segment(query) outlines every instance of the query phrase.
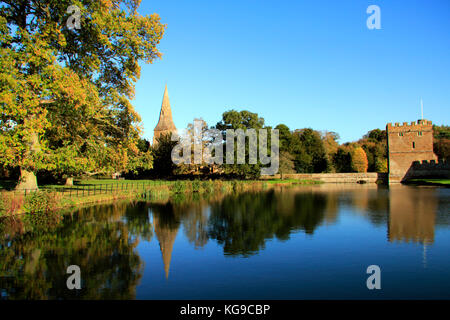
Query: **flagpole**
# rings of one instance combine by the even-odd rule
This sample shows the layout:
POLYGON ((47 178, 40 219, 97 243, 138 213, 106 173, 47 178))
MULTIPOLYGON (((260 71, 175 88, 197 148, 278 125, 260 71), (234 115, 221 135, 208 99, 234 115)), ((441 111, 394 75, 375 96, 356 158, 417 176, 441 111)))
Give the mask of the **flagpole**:
POLYGON ((422 97, 420 101, 421 103, 421 118, 423 121, 423 102, 422 97))

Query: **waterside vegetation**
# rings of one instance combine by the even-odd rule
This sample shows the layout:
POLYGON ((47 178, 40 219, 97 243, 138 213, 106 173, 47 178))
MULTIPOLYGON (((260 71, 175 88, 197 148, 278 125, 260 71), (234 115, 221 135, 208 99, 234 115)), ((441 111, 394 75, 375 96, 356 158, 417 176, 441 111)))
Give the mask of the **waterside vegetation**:
POLYGON ((122 199, 145 199, 151 201, 161 201, 187 194, 198 194, 202 196, 217 193, 225 194, 266 189, 274 186, 305 185, 316 184, 321 182, 310 180, 300 180, 290 179, 284 180, 276 179, 264 181, 256 180, 176 180, 172 181, 166 180, 116 180, 112 179, 96 180, 92 179, 76 181, 73 186, 49 185, 44 186, 39 190, 31 192, 1 190, 0 195, 0 217, 10 216, 31 215, 53 212, 60 209, 122 199))

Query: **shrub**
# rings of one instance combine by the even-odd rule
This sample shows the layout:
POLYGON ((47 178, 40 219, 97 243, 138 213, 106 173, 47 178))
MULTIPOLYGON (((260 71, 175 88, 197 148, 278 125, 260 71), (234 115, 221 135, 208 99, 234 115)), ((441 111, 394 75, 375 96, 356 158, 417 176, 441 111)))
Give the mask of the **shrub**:
POLYGON ((20 193, 8 192, 3 192, 5 191, 1 192, 0 201, 0 217, 14 214, 20 210, 23 206, 24 200, 24 195, 20 193))
POLYGON ((53 198, 49 192, 36 191, 25 197, 24 210, 24 214, 34 214, 43 212, 46 213, 55 209, 56 205, 54 197, 53 198))

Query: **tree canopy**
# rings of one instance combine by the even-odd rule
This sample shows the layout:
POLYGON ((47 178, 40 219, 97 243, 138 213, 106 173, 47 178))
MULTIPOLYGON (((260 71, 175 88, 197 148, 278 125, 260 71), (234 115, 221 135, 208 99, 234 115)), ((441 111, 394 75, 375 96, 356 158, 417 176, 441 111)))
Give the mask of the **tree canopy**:
POLYGON ((82 171, 96 170, 106 172, 131 170, 135 164, 129 161, 130 157, 143 156, 137 147, 140 131, 140 118, 130 102, 134 95, 134 84, 140 76, 140 61, 151 62, 162 56, 156 47, 163 36, 165 28, 158 15, 142 16, 136 12, 141 2, 136 0, 97 1, 93 0, 76 1, 69 0, 16 0, 4 1, 0 11, 0 151, 3 155, 0 161, 2 166, 20 166, 25 187, 34 186, 33 173, 40 169, 47 169, 72 174, 82 171), (72 17, 67 12, 69 5, 79 8, 80 28, 69 28, 67 22, 72 17))

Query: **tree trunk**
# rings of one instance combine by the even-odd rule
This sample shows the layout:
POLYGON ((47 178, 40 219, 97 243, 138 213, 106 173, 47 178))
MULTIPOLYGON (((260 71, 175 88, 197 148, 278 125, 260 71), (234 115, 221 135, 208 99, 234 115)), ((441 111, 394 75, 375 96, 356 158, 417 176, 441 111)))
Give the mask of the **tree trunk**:
POLYGON ((38 189, 37 180, 35 175, 34 172, 25 170, 26 169, 21 168, 20 171, 20 175, 19 182, 16 187, 15 189, 18 190, 28 190, 28 191, 32 190, 36 191, 38 189))
MULTIPOLYGON (((19 182, 16 187, 16 190, 34 190, 34 191, 38 190, 37 180, 35 174, 31 169, 26 166, 20 168, 20 175, 19 182)), ((31 158, 33 154, 38 153, 41 149, 38 135, 33 129, 30 125, 31 128, 28 143, 28 149, 25 155, 25 159, 31 158)), ((32 122, 35 116, 31 116, 26 120, 32 122)))
POLYGON ((67 177, 66 180, 65 185, 68 186, 73 186, 73 177, 67 177))

